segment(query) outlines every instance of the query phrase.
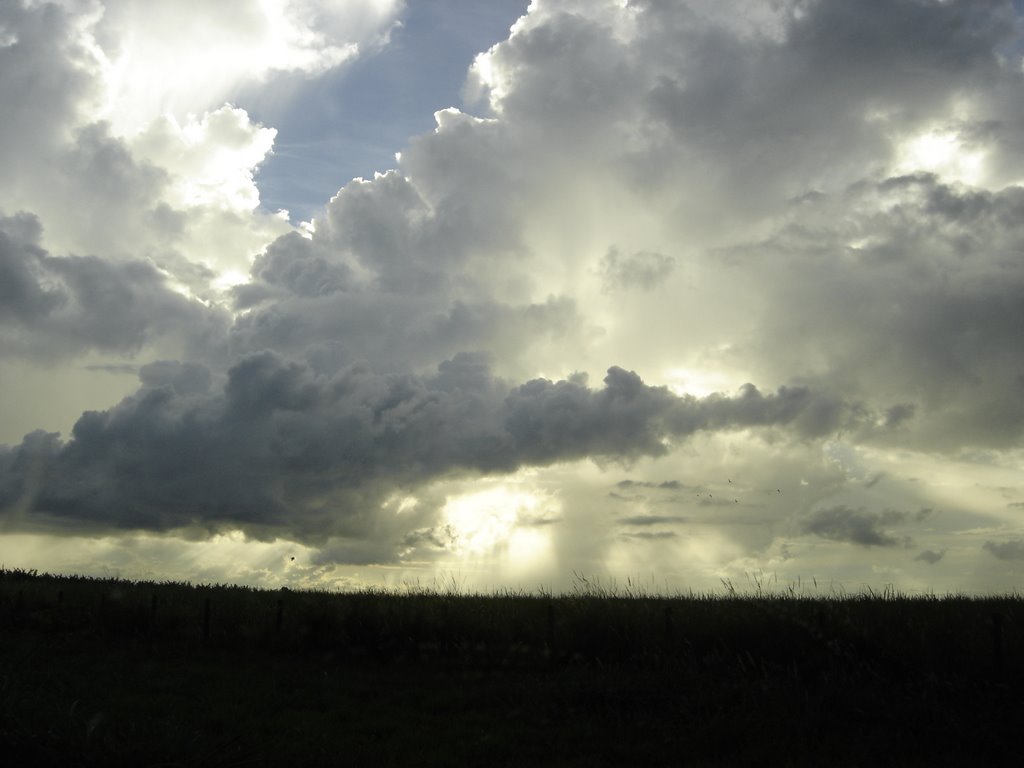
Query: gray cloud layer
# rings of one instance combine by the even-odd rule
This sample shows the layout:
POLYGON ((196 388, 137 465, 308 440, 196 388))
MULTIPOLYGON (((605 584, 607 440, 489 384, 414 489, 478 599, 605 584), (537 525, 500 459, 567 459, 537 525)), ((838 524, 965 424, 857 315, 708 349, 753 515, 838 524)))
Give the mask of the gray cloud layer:
POLYGON ((784 389, 766 396, 750 385, 736 397, 680 398, 664 388, 645 385, 635 373, 610 368, 602 389, 590 389, 578 381, 535 380, 513 387, 494 377, 480 356, 462 355, 441 365, 435 376, 382 375, 354 367, 333 376, 317 375, 309 366, 265 351, 246 357, 230 370, 222 387, 212 387, 210 370, 198 365, 161 362, 141 368, 141 392, 108 411, 83 414, 67 443, 52 434, 34 433, 0 459, 0 504, 12 525, 30 527, 44 523, 76 530, 115 528, 160 530, 238 527, 256 536, 288 535, 314 541, 331 534, 363 538, 375 534, 372 509, 391 493, 456 473, 494 473, 591 457, 624 461, 667 453, 670 443, 700 430, 780 426, 808 436, 821 428, 818 399, 806 390, 784 389))

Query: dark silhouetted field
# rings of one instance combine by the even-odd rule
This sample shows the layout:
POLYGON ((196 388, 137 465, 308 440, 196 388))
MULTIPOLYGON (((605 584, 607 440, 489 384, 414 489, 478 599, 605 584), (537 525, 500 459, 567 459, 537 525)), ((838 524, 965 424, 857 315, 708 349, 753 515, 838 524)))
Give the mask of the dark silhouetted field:
POLYGON ((26 765, 153 766, 343 765, 347 766, 876 765, 1020 765, 1024 615, 1020 597, 908 598, 893 593, 821 598, 766 594, 722 597, 620 594, 587 585, 572 595, 470 595, 422 590, 336 594, 59 577, 0 570, 0 739, 5 755, 26 765))

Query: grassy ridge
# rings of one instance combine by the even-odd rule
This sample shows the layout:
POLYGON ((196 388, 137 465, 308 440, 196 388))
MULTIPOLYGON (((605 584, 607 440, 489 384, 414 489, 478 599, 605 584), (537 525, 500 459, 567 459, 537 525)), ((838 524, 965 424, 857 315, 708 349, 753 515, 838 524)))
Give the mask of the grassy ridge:
POLYGON ((573 593, 555 596, 507 592, 489 595, 420 589, 334 593, 322 591, 271 591, 231 585, 199 585, 42 575, 33 572, 0 570, 0 625, 9 631, 62 632, 81 636, 120 635, 156 643, 203 644, 235 649, 366 651, 385 659, 441 652, 456 657, 487 649, 580 662, 616 662, 673 663, 729 653, 761 663, 844 663, 916 674, 987 676, 1015 674, 1022 633, 1021 597, 906 597, 892 591, 851 596, 803 597, 790 593, 666 596, 618 592, 581 580, 573 593))
POLYGON ((59 577, 0 570, 0 739, 9 751, 28 752, 35 763, 122 764, 288 764, 298 756, 309 764, 331 764, 340 748, 354 765, 538 764, 543 765, 680 764, 744 764, 783 751, 792 764, 963 764, 979 760, 998 765, 1009 754, 1022 713, 1022 602, 1017 596, 910 598, 893 593, 809 598, 790 594, 670 597, 616 592, 581 580, 574 593, 559 596, 506 593, 489 596, 430 590, 379 591, 340 594, 59 577))

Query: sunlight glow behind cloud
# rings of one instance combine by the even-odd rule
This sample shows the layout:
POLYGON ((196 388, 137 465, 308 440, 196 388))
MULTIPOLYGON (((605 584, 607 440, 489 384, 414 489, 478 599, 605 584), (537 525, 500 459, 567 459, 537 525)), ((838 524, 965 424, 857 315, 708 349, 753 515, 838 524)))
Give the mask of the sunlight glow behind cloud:
POLYGON ((230 0, 213 3, 176 0, 111 0, 106 3, 98 34, 103 42, 115 40, 103 53, 106 60, 106 100, 100 115, 112 122, 117 132, 129 136, 146 128, 151 121, 168 113, 181 120, 219 106, 241 82, 263 80, 275 71, 300 71, 314 75, 347 62, 360 53, 361 46, 377 46, 384 40, 400 6, 397 0, 369 0, 349 3, 336 0, 261 0, 257 3, 230 0))
POLYGON ((504 486, 498 486, 486 490, 474 492, 450 499, 444 504, 443 513, 444 525, 450 526, 454 549, 459 554, 479 555, 491 552, 508 541, 522 516, 529 516, 537 507, 540 502, 538 498, 530 494, 510 489, 504 486))
POLYGON ((924 133, 903 143, 899 151, 899 160, 896 167, 898 173, 913 173, 919 171, 933 172, 950 181, 968 184, 978 184, 983 180, 985 153, 981 150, 971 150, 966 147, 956 132, 937 130, 924 133))

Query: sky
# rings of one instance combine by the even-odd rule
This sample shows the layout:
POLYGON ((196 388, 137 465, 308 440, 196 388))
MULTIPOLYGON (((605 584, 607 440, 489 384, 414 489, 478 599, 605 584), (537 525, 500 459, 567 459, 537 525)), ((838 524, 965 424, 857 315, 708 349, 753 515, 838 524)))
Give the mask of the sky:
POLYGON ((0 5, 0 565, 125 578, 339 589, 444 585, 468 591, 573 589, 583 577, 612 587, 666 593, 766 587, 819 595, 891 588, 911 594, 1004 593, 1024 588, 1024 19, 1009 0, 430 0, 10 0, 0 5))

